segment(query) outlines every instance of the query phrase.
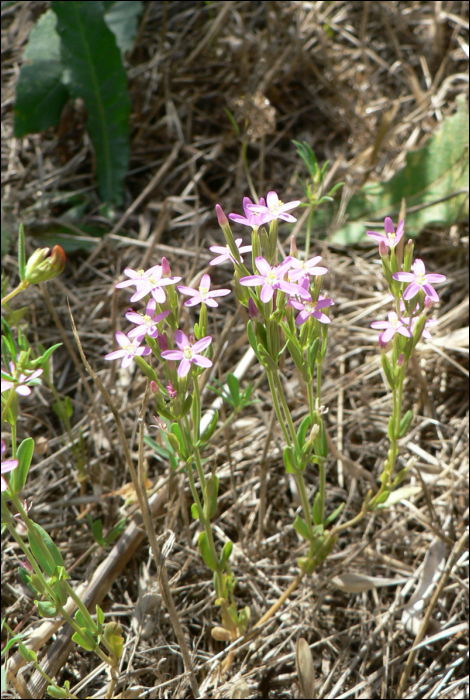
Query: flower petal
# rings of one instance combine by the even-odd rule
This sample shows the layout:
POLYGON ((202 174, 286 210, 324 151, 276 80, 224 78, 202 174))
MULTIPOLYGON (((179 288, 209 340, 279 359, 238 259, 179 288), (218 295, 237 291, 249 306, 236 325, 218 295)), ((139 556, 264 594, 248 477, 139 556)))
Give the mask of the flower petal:
POLYGON ((260 295, 260 298, 263 303, 267 303, 271 300, 273 296, 274 290, 272 285, 267 285, 265 284, 262 288, 260 295))
POLYGON ((434 301, 436 302, 439 301, 439 297, 437 293, 434 289, 430 284, 425 283, 422 288, 426 295, 428 297, 434 301))
POLYGON ((120 358, 127 354, 126 351, 121 349, 122 350, 117 350, 107 354, 104 357, 105 360, 112 360, 120 358))
POLYGON ((181 362, 178 368, 177 372, 180 377, 185 377, 188 373, 190 369, 191 365, 191 363, 188 359, 184 358, 181 362))
POLYGON ((272 209, 276 209, 279 205, 279 198, 276 192, 272 191, 268 192, 266 199, 267 205, 267 206, 270 210, 272 209))
POLYGON ((187 337, 182 330, 179 329, 175 331, 175 341, 179 348, 182 350, 189 345, 189 342, 187 337))
POLYGON ((271 267, 267 261, 261 256, 256 256, 255 261, 256 267, 260 274, 264 276, 268 275, 271 271, 271 267))
POLYGON ((265 283, 265 278, 259 275, 252 275, 250 276, 241 278, 239 281, 240 284, 244 286, 257 286, 264 285, 265 283))
POLYGON ((194 364, 195 364, 199 366, 207 368, 212 366, 213 364, 211 360, 201 355, 195 355, 192 360, 194 364))
POLYGON ((433 283, 438 283, 446 281, 446 276, 441 274, 436 273, 426 274, 426 282, 433 283))
POLYGON ((177 290, 182 293, 189 296, 199 296, 200 293, 199 290, 187 287, 183 285, 177 285, 177 290))
POLYGON ((163 351, 161 354, 164 359, 169 360, 178 361, 184 359, 184 356, 182 351, 174 350, 166 350, 168 351, 163 351))
MULTIPOLYGON (((407 300, 411 299, 417 295, 420 290, 420 286, 417 283, 413 282, 405 289, 403 296, 404 299, 407 300)), ((402 273, 400 274, 404 274, 406 273, 402 273)), ((396 273, 399 274, 401 273, 396 273)))
POLYGON ((210 336, 205 336, 205 337, 197 341, 192 347, 193 352, 195 353, 199 353, 206 349, 212 342, 212 337, 210 336))

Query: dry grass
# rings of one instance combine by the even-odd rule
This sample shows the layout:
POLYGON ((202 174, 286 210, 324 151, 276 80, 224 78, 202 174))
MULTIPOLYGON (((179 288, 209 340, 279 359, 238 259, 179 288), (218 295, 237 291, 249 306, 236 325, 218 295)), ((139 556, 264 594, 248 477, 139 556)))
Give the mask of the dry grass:
MULTIPOLYGON (((118 406, 133 453, 137 451, 137 419, 145 383, 138 371, 122 370, 103 361, 128 304, 128 295, 113 288, 124 267, 139 267, 167 256, 174 272, 189 282, 209 263, 208 245, 222 241, 214 215, 214 203, 236 212, 248 190, 238 138, 224 109, 229 109, 249 136, 247 156, 256 190, 275 189, 288 199, 300 194, 296 175, 302 171, 290 139, 309 140, 320 162, 331 160, 331 183, 344 180, 346 196, 368 177, 379 182, 403 166, 405 153, 423 142, 468 86, 468 70, 461 43, 468 43, 468 2, 446 2, 148 2, 127 67, 132 105, 132 146, 125 205, 111 224, 100 212, 90 145, 77 110, 66 134, 46 133, 15 140, 12 129, 15 84, 27 36, 46 3, 22 2, 2 12, 2 214, 8 228, 23 220, 32 241, 66 212, 68 195, 80 192, 90 198, 87 211, 74 226, 99 225, 107 235, 95 252, 69 254, 67 270, 43 291, 32 287, 23 296, 30 339, 46 346, 68 340, 54 355, 54 381, 60 396, 72 399, 74 447, 50 405, 55 401, 48 387, 39 388, 25 405, 19 421, 19 438, 29 434, 42 442, 23 495, 32 501, 32 515, 58 543, 76 584, 87 581, 103 560, 102 605, 108 619, 119 620, 126 636, 118 692, 139 685, 142 698, 191 697, 191 693, 169 618, 162 604, 154 567, 144 536, 119 549, 119 562, 94 545, 84 512, 103 520, 105 532, 134 510, 117 491, 130 481, 113 417, 78 360, 66 303, 68 298, 86 355, 118 406), (135 202, 154 177, 152 188, 141 202, 135 202)), ((294 659, 296 638, 306 637, 314 654, 317 697, 394 698, 417 631, 403 628, 402 613, 412 590, 408 584, 346 594, 330 584, 333 577, 353 571, 375 576, 409 578, 425 563, 438 582, 468 524, 468 227, 455 225, 451 230, 427 231, 417 241, 416 252, 449 279, 442 293, 434 344, 420 346, 406 383, 406 406, 417 406, 414 428, 402 446, 401 463, 417 457, 409 480, 423 487, 420 494, 366 520, 342 537, 326 564, 303 583, 257 638, 238 649, 228 677, 222 677, 214 654, 224 657, 224 647, 209 636, 218 614, 212 602, 210 577, 195 548, 196 529, 188 514, 190 495, 186 481, 176 479, 160 493, 169 469, 147 449, 148 474, 153 486, 157 535, 166 547, 166 564, 178 611, 201 683, 201 697, 248 697, 233 694, 236 682, 244 678, 251 697, 299 698, 294 659)), ((382 379, 375 334, 368 325, 387 301, 374 248, 366 244, 343 250, 328 243, 329 231, 316 231, 315 249, 330 270, 326 285, 336 304, 324 376, 324 402, 328 409, 328 430, 343 458, 328 461, 328 511, 345 500, 347 517, 357 512, 370 483, 351 474, 351 460, 376 477, 387 450, 386 428, 391 402, 382 379)), ((240 603, 249 605, 255 621, 292 581, 302 546, 292 528, 297 501, 282 464, 282 435, 276 424, 266 453, 267 503, 262 542, 257 540, 261 464, 272 411, 268 389, 257 365, 245 377, 255 383, 258 400, 211 449, 208 461, 220 477, 221 494, 215 532, 236 542, 233 559, 240 603)), ((443 634, 418 650, 403 698, 468 698, 467 656, 468 558, 460 556, 432 609, 427 635, 443 634)), ((68 678, 73 688, 90 674, 78 697, 103 697, 107 678, 92 656, 71 645, 63 631, 54 640, 44 637, 39 656, 61 683, 68 678)), ((238 364, 247 346, 244 321, 232 297, 225 298, 210 320, 218 349, 213 376, 221 379, 238 364)), ((29 593, 21 587, 16 571, 18 551, 11 540, 3 541, 2 614, 12 626, 30 634, 42 624, 29 593)), ((296 374, 288 362, 282 380, 296 420, 307 411, 296 374)), ((40 680, 26 665, 22 670, 33 698, 45 692, 40 680)), ((14 246, 2 261, 9 275, 16 274, 14 246)), ((216 285, 230 285, 230 270, 216 268, 216 285)), ((318 476, 312 466, 306 476, 313 491, 318 476)), ((205 406, 214 398, 206 391, 205 406)))

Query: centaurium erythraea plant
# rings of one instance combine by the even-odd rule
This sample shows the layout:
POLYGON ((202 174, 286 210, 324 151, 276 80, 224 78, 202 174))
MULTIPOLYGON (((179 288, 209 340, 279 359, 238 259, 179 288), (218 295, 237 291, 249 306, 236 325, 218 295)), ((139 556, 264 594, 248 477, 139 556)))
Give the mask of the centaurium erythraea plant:
POLYGON ((231 293, 229 289, 221 289, 210 291, 211 281, 209 274, 204 274, 201 280, 199 288, 195 289, 181 285, 177 286, 178 291, 183 294, 192 297, 183 304, 187 307, 191 307, 203 303, 213 308, 218 307, 218 303, 214 299, 231 293))
POLYGON ((151 352, 150 348, 141 345, 142 337, 136 338, 131 338, 122 332, 118 330, 115 335, 117 341, 121 348, 105 355, 104 360, 111 360, 122 358, 121 367, 124 368, 128 368, 136 356, 148 356, 151 352))
MULTIPOLYGON (((210 251, 218 254, 216 258, 212 259, 209 263, 211 266, 222 264, 229 261, 235 264, 236 262, 228 246, 221 246, 215 245, 208 247, 210 251)), ((241 262, 243 263, 243 259, 242 254, 244 253, 251 252, 253 246, 249 245, 242 245, 243 239, 238 237, 234 242, 234 243, 238 250, 241 262)))

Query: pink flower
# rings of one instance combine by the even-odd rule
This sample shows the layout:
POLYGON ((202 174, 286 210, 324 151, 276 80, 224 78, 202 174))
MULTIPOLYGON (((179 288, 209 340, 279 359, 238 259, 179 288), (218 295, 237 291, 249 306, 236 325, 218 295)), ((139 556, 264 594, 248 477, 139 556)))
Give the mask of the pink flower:
MULTIPOLYGON (((262 215, 248 208, 253 205, 250 198, 244 196, 243 201, 243 206, 245 214, 245 217, 235 213, 228 214, 231 220, 241 224, 249 226, 253 229, 257 230, 259 226, 269 220, 262 215)), ((259 206, 265 207, 266 205, 264 198, 261 198, 258 205, 259 206)))
POLYGON ((132 323, 137 324, 136 327, 131 330, 128 335, 129 338, 138 338, 140 342, 147 333, 150 337, 155 338, 158 336, 158 331, 157 324, 170 314, 170 310, 166 310, 155 316, 154 315, 156 308, 156 302, 153 298, 148 301, 145 315, 136 312, 132 309, 129 309, 125 316, 132 323))
MULTIPOLYGON (((14 388, 17 394, 24 396, 28 396, 31 394, 31 390, 30 386, 40 384, 40 382, 37 378, 43 373, 43 369, 39 369, 27 374, 22 373, 12 381, 6 380, 1 380, 1 393, 12 388, 14 388)), ((13 373, 15 371, 15 367, 13 363, 10 363, 10 368, 13 373)))
POLYGON ((115 335, 117 341, 121 348, 120 350, 117 350, 107 354, 104 358, 106 360, 113 360, 123 357, 121 367, 125 368, 129 366, 136 355, 141 356, 150 354, 151 350, 145 346, 140 347, 141 338, 131 339, 120 331, 117 331, 115 335))
POLYGON ((383 330, 381 334, 382 342, 387 343, 392 339, 397 332, 406 337, 411 337, 412 334, 408 327, 405 326, 404 319, 400 320, 395 312, 391 311, 388 315, 388 321, 376 321, 370 324, 372 328, 383 330))
MULTIPOLYGON (((223 263, 229 260, 235 264, 235 260, 228 246, 219 246, 210 246, 209 250, 216 253, 220 254, 215 258, 208 264, 215 265, 223 263)), ((243 263, 242 253, 251 252, 253 246, 241 246, 242 238, 235 239, 235 244, 239 250, 241 263, 243 263)))
POLYGON ((400 220, 396 233, 395 231, 391 217, 386 217, 384 221, 384 234, 371 231, 367 231, 366 234, 380 243, 381 243, 387 247, 394 248, 403 236, 404 232, 404 220, 400 220))
POLYGON ((292 259, 289 255, 281 264, 276 267, 271 267, 267 261, 261 256, 257 256, 255 260, 257 270, 261 274, 244 277, 240 279, 240 284, 244 286, 262 286, 260 298, 264 303, 268 303, 272 298, 275 290, 278 289, 292 296, 299 295, 303 297, 310 296, 304 288, 287 281, 283 279, 291 265, 292 259))
MULTIPOLYGON (((432 336, 429 330, 433 328, 438 323, 438 319, 428 319, 425 323, 424 328, 422 332, 422 338, 428 339, 432 339, 432 336)), ((410 322, 410 317, 406 317, 402 319, 402 320, 405 325, 413 332, 419 317, 413 317, 410 322)))
POLYGON ((281 219, 287 222, 296 222, 295 218, 286 212, 297 207, 301 203, 300 200, 293 201, 288 203, 284 203, 280 201, 278 195, 274 191, 270 191, 266 198, 267 206, 252 204, 246 206, 253 212, 262 215, 263 223, 266 223, 277 219, 281 219))
POLYGON ((294 282, 307 276, 312 275, 317 276, 326 274, 329 270, 324 267, 317 267, 317 263, 323 259, 320 255, 307 261, 302 261, 296 258, 291 258, 291 269, 289 273, 289 281, 294 282))
POLYGON ((330 324, 331 320, 328 316, 321 311, 321 309, 334 305, 334 301, 329 298, 319 298, 315 303, 312 299, 309 293, 309 299, 301 301, 294 299, 290 299, 290 305, 299 310, 301 310, 296 319, 296 324, 301 325, 307 321, 310 316, 312 316, 320 322, 326 324, 330 324))
POLYGON ((166 387, 167 392, 170 399, 175 399, 177 396, 177 389, 176 391, 171 381, 170 379, 169 382, 167 386, 166 387))
POLYGON ((186 335, 180 330, 175 331, 175 340, 180 350, 170 350, 162 352, 162 357, 168 360, 181 361, 178 370, 178 376, 185 377, 188 373, 192 363, 205 368, 211 367, 213 363, 206 357, 199 354, 209 346, 212 342, 212 336, 207 336, 199 340, 195 343, 191 345, 186 335))
POLYGON ((152 295, 156 302, 161 303, 165 302, 166 296, 162 287, 170 284, 174 284, 182 279, 181 277, 162 277, 163 271, 161 265, 156 265, 151 268, 142 275, 139 279, 135 279, 136 290, 135 294, 131 297, 130 301, 134 302, 140 300, 148 294, 152 295))
POLYGON ((129 268, 125 268, 124 272, 130 279, 120 282, 115 285, 115 288, 124 288, 128 286, 134 285, 145 276, 146 272, 142 269, 136 271, 129 268))
POLYGON ((1 439, 1 459, 2 457, 1 466, 1 492, 5 492, 8 488, 8 484, 6 480, 2 475, 11 471, 17 467, 19 462, 17 459, 11 460, 7 460, 3 461, 3 456, 6 450, 5 442, 1 439))
POLYGON ((413 272, 397 272, 392 275, 393 278, 401 282, 410 282, 403 294, 404 300, 409 300, 416 296, 421 289, 427 297, 436 302, 440 300, 437 293, 431 285, 431 283, 438 283, 446 280, 446 276, 436 273, 426 274, 424 262, 420 259, 416 259, 412 267, 413 272))
POLYGON ((193 298, 187 300, 184 304, 185 306, 190 307, 203 302, 208 306, 215 308, 218 307, 218 303, 214 299, 214 297, 224 296, 230 294, 230 290, 226 289, 215 290, 210 293, 211 280, 209 274, 204 274, 199 287, 197 290, 181 285, 177 287, 178 291, 193 298))

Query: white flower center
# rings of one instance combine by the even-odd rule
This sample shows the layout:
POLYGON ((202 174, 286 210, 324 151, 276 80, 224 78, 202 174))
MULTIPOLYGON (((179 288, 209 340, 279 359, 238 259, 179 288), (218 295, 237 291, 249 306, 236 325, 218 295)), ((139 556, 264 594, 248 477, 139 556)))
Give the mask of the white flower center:
POLYGON ((192 349, 191 346, 186 346, 183 351, 183 355, 185 359, 190 360, 192 359, 194 354, 192 349))
POLYGON ((152 319, 151 318, 149 315, 143 315, 143 320, 147 325, 151 325, 150 323, 152 319))
POLYGON ((159 281, 153 275, 148 278, 152 285, 158 285, 159 281))
POLYGON ((317 306, 317 302, 306 302, 304 305, 304 311, 305 311, 310 314, 311 314, 315 311, 317 306))
POLYGON ((205 287, 199 287, 200 298, 204 299, 207 297, 209 290, 209 288, 205 287))
POLYGON ((265 278, 265 283, 269 285, 273 285, 277 280, 277 277, 275 271, 271 270, 270 270, 267 274, 265 278))
POLYGON ((141 270, 138 270, 136 274, 141 277, 144 276, 145 272, 143 269, 139 269, 141 270))
POLYGON ((415 282, 420 286, 422 286, 425 282, 425 275, 421 274, 416 274, 415 278, 415 282))

